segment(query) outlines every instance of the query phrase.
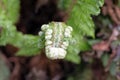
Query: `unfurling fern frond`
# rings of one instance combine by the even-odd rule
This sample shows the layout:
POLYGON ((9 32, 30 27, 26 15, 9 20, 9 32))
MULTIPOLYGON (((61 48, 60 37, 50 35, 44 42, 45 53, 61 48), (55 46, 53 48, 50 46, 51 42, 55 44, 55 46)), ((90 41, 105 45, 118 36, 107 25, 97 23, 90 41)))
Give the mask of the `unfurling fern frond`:
MULTIPOLYGON (((67 52, 68 51, 66 51, 70 43, 69 41, 71 38, 72 37, 71 32, 73 31, 72 27, 68 26, 61 22, 51 22, 53 23, 46 24, 42 26, 42 32, 45 36, 45 48, 46 56, 51 59, 64 59, 65 55, 66 57, 67 52)), ((41 31, 39 32, 41 33, 41 31)), ((41 36, 41 34, 39 35, 41 36)))

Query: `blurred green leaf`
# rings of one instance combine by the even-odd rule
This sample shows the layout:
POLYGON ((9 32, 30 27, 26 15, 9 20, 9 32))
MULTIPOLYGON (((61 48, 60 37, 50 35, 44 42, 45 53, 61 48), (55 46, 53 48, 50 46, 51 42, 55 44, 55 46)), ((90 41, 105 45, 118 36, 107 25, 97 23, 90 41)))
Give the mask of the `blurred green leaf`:
POLYGON ((6 18, 7 18, 14 23, 17 22, 18 18, 19 18, 19 14, 20 4, 20 0, 2 0, 3 4, 4 4, 5 8, 2 9, 5 9, 6 18))
POLYGON ((109 55, 105 53, 104 53, 101 58, 103 65, 105 68, 107 66, 109 58, 109 55))
POLYGON ((116 70, 116 63, 114 62, 112 62, 110 66, 110 70, 109 68, 110 74, 115 76, 117 71, 116 70))
POLYGON ((40 54, 40 51, 43 47, 44 49, 44 39, 43 41, 41 37, 41 40, 39 36, 25 35, 23 36, 21 36, 21 40, 22 38, 21 42, 19 39, 20 43, 23 43, 19 46, 17 46, 21 49, 17 52, 17 55, 22 56, 32 56, 38 54, 40 54))
POLYGON ((69 52, 65 58, 65 60, 67 60, 74 63, 79 64, 81 60, 80 56, 77 55, 79 54, 72 53, 74 54, 69 54, 69 52))
POLYGON ((19 48, 19 52, 18 50, 17 55, 22 56, 30 56, 38 54, 40 51, 44 46, 44 38, 39 36, 29 35, 25 35, 20 32, 17 31, 15 26, 8 20, 9 21, 5 20, 7 21, 0 22, 0 26, 2 26, 2 31, 0 35, 0 45, 4 45, 3 46, 7 44, 13 44, 11 45, 15 46, 19 48))
POLYGON ((0 45, 4 45, 3 46, 7 44, 12 44, 14 46, 19 48, 19 52, 18 50, 17 55, 22 56, 30 56, 38 54, 40 51, 44 46, 44 42, 43 37, 36 36, 32 35, 25 35, 20 32, 17 31, 15 25, 14 25, 17 21, 19 17, 19 10, 20 4, 20 0, 1 0, 0 3, 1 5, 2 3, 2 7, 0 7, 0 27, 2 28, 2 32, 0 34, 0 45))

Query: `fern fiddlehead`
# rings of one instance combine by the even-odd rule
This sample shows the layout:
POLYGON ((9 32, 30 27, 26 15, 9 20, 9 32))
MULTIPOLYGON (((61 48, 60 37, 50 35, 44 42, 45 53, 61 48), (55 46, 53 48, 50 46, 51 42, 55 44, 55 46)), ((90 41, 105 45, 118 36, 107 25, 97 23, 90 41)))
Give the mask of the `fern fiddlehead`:
POLYGON ((41 33, 44 33, 45 35, 45 48, 46 56, 51 59, 63 59, 66 55, 67 51, 66 50, 69 45, 69 41, 72 36, 71 34, 72 30, 72 27, 68 26, 61 22, 51 22, 53 23, 49 23, 47 26, 46 24, 41 27, 42 31, 42 32, 40 30, 39 35, 41 35, 41 33))

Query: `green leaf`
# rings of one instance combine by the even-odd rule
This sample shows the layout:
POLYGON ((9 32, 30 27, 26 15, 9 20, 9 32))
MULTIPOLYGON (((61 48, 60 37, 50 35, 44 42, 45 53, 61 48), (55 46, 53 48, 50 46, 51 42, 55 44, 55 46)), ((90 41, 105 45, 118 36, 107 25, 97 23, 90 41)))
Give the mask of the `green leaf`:
POLYGON ((72 54, 77 54, 81 51, 79 50, 88 50, 86 49, 88 45, 89 44, 84 44, 84 40, 83 37, 85 36, 89 36, 94 37, 94 25, 91 15, 98 15, 100 12, 100 7, 103 5, 104 1, 102 0, 76 0, 76 3, 73 7, 73 9, 71 9, 71 13, 69 15, 68 21, 66 23, 71 26, 73 27, 73 36, 74 40, 73 41, 73 45, 72 43, 68 50, 68 55, 69 53, 72 54))
POLYGON ((115 62, 112 62, 110 66, 110 74, 115 76, 117 71, 115 70, 117 70, 116 67, 117 66, 115 62))
POLYGON ((108 62, 110 56, 109 55, 104 53, 101 58, 103 65, 105 68, 107 66, 108 62))
POLYGON ((44 46, 44 38, 43 36, 39 37, 41 36, 28 35, 22 34, 23 33, 17 31, 15 26, 9 21, 10 20, 6 21, 0 22, 0 26, 2 26, 2 31, 0 35, 0 45, 4 45, 3 46, 7 44, 13 44, 11 45, 15 46, 19 48, 19 52, 18 50, 17 55, 22 56, 30 56, 38 54, 40 51, 44 46))
POLYGON ((94 37, 94 24, 92 20, 91 15, 98 15, 100 12, 100 8, 99 8, 103 3, 103 0, 77 0, 76 4, 73 8, 70 14, 70 16, 67 22, 67 24, 72 26, 75 32, 75 34, 79 34, 77 33, 84 35, 86 35, 94 37), (102 4, 100 4, 101 2, 102 4))
POLYGON ((13 22, 14 23, 18 20, 19 16, 20 2, 20 0, 2 0, 3 4, 4 4, 5 8, 2 9, 5 9, 6 18, 7 18, 13 22))
POLYGON ((80 51, 86 51, 91 50, 91 45, 87 42, 89 41, 82 39, 84 40, 81 40, 79 45, 80 51))
POLYGON ((79 64, 81 60, 80 56, 77 55, 79 54, 71 54, 69 52, 65 58, 65 60, 67 60, 74 63, 79 64))
POLYGON ((19 46, 20 50, 17 52, 17 55, 22 56, 32 56, 37 54, 41 52, 40 51, 43 47, 44 49, 44 39, 43 41, 41 37, 41 40, 39 36, 25 35, 24 36, 20 38, 23 40, 20 41, 19 39, 20 43, 23 43, 19 46))

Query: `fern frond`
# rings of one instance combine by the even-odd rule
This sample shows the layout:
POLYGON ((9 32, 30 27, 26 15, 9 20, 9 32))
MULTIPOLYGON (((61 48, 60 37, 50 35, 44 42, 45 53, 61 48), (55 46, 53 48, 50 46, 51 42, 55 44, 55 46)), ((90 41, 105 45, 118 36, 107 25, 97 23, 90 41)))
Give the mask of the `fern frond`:
POLYGON ((14 23, 17 22, 18 18, 19 18, 19 14, 20 4, 20 0, 1 0, 3 5, 2 11, 5 11, 6 18, 10 20, 14 23))
POLYGON ((43 47, 44 47, 44 43, 43 36, 39 37, 40 36, 29 35, 25 34, 25 35, 20 32, 17 31, 15 25, 14 25, 17 21, 19 17, 19 10, 20 4, 20 0, 1 0, 0 3, 1 4, 0 7, 1 5, 0 10, 0 26, 2 29, 0 33, 0 45, 3 46, 7 45, 8 44, 12 44, 14 46, 19 48, 19 52, 18 50, 17 55, 22 56, 30 56, 38 54, 43 47))
MULTIPOLYGON (((78 54, 80 50, 84 50, 84 49, 80 47, 84 45, 80 43, 84 42, 83 41, 83 37, 85 36, 89 36, 94 37, 94 24, 92 20, 92 17, 90 16, 94 15, 98 15, 100 12, 100 7, 103 5, 104 1, 105 0, 75 0, 77 1, 76 3, 71 11, 71 13, 69 15, 68 21, 66 23, 71 26, 72 26, 74 31, 73 32, 73 38, 74 36, 73 41, 76 43, 71 44, 70 48, 71 47, 68 51, 70 53, 67 55, 78 54)), ((87 43, 83 44, 86 45, 86 44, 87 43)), ((88 43, 87 45, 89 45, 88 43)))
MULTIPOLYGON (((19 0, 2 0, 3 5, 1 5, 0 6, 0 27, 2 27, 2 32, 0 32, 0 45, 12 44, 13 45, 19 48, 17 55, 25 56, 29 56, 37 54, 44 46, 44 39, 45 35, 42 35, 39 39, 39 36, 28 35, 24 35, 20 32, 17 31, 15 25, 14 25, 17 20, 18 20, 19 14, 19 10, 20 4, 19 0)), ((69 15, 68 21, 66 23, 72 27, 73 27, 73 32, 72 34, 73 36, 70 41, 70 46, 68 46, 68 53, 66 57, 67 60, 72 61, 76 63, 78 63, 80 62, 80 58, 79 58, 78 54, 80 50, 85 50, 90 49, 90 48, 89 44, 85 41, 83 41, 83 36, 90 36, 94 37, 94 24, 92 20, 91 15, 97 15, 100 11, 99 7, 103 5, 103 0, 75 0, 77 1, 76 3, 71 10, 70 14, 69 15)), ((61 1, 60 4, 61 8, 66 9, 70 7, 73 0, 59 0, 61 1)), ((0 3, 1 4, 1 0, 0 3)))
POLYGON ((92 20, 91 15, 96 15, 100 13, 100 9, 98 8, 102 5, 100 4, 103 3, 103 0, 77 0, 76 4, 73 8, 70 14, 69 18, 67 22, 67 24, 73 26, 73 28, 75 32, 75 35, 77 33, 78 34, 79 33, 81 35, 85 35, 94 37, 94 24, 92 20))
POLYGON ((17 55, 22 56, 30 56, 38 54, 40 51, 44 46, 44 39, 42 35, 41 37, 39 36, 28 35, 22 34, 23 33, 17 31, 15 26, 9 21, 3 21, 3 24, 1 20, 0 25, 1 27, 2 25, 2 32, 0 34, 0 45, 4 45, 3 46, 7 44, 12 44, 14 46, 19 48, 19 52, 18 50, 17 55))

